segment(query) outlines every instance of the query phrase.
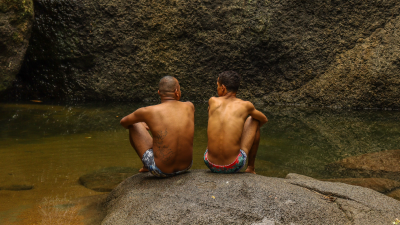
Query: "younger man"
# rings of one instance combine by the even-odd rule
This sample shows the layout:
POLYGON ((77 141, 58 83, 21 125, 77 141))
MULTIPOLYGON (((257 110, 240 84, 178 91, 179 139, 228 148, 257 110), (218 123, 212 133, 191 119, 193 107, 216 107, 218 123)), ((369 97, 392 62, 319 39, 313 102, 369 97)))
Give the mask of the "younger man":
POLYGON ((179 83, 174 77, 166 76, 160 80, 158 93, 161 98, 161 104, 137 109, 136 111, 125 117, 120 121, 121 125, 129 130, 129 136, 131 144, 144 164, 143 168, 138 172, 145 172, 150 171, 154 176, 161 177, 167 177, 176 175, 184 172, 190 169, 192 162, 194 127, 194 105, 190 102, 180 102, 181 93, 179 83), (150 129, 153 137, 146 131, 150 129))
POLYGON ((209 167, 212 172, 221 173, 234 173, 238 171, 245 165, 247 156, 249 157, 248 166, 245 172, 255 173, 255 159, 258 148, 260 137, 260 127, 268 121, 267 117, 262 113, 256 109, 252 103, 236 98, 236 94, 239 88, 240 82, 240 77, 236 72, 230 71, 225 71, 219 75, 217 82, 217 89, 219 97, 212 97, 209 101, 209 116, 207 133, 208 135, 208 148, 204 155, 205 164, 209 167))

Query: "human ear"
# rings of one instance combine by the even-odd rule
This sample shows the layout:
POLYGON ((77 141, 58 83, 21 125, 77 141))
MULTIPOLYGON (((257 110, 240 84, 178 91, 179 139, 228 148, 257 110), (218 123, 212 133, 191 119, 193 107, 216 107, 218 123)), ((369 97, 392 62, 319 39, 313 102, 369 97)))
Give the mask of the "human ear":
POLYGON ((175 89, 174 93, 177 100, 179 101, 180 99, 180 95, 178 89, 175 89))

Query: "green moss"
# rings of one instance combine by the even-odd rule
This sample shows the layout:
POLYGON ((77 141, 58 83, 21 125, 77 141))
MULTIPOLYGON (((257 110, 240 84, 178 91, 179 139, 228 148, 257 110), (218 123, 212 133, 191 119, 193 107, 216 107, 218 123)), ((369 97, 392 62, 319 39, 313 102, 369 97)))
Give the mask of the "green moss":
POLYGON ((6 12, 10 11, 14 11, 15 15, 13 19, 12 20, 13 23, 17 23, 18 24, 23 22, 27 19, 32 18, 34 13, 32 0, 0 0, 0 12, 6 13, 6 12))
POLYGON ((18 44, 19 43, 23 42, 23 38, 20 34, 16 33, 13 33, 13 34, 12 38, 14 42, 18 44))

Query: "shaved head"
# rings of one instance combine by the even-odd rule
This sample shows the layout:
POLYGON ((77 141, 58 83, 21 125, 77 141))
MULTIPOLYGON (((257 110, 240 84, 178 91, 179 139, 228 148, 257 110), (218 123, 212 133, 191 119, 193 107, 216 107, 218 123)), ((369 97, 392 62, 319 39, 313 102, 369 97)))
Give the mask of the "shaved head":
POLYGON ((179 84, 178 83, 177 79, 171 76, 166 76, 162 78, 159 83, 159 89, 160 93, 165 94, 169 92, 173 92, 178 89, 179 84))

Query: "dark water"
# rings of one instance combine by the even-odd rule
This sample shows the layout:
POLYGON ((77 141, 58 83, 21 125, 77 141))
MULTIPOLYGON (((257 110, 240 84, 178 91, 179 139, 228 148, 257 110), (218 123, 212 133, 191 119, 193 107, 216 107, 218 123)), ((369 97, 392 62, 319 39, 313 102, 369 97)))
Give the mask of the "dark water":
MULTIPOLYGON (((57 210, 47 205, 62 204, 71 199, 100 194, 80 186, 77 181, 79 177, 89 172, 107 167, 116 166, 139 168, 143 165, 129 144, 127 131, 119 125, 119 119, 145 104, 110 104, 90 103, 78 105, 30 103, 0 104, 0 198, 0 224, 56 224, 58 220, 80 221, 76 213, 57 215, 57 210), (33 185, 34 189, 23 191, 1 190, 10 185, 33 185)), ((301 108, 258 105, 256 107, 265 113, 270 120, 261 130, 261 139, 256 161, 256 172, 261 175, 283 177, 288 173, 298 173, 317 178, 331 178, 335 176, 325 171, 325 165, 345 157, 384 150, 400 149, 400 111, 365 111, 301 108)), ((197 104, 195 116, 194 162, 193 169, 206 169, 202 157, 207 145, 207 104, 197 104)))

